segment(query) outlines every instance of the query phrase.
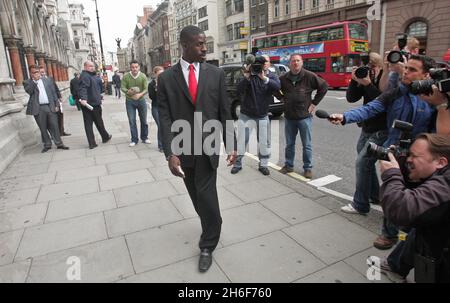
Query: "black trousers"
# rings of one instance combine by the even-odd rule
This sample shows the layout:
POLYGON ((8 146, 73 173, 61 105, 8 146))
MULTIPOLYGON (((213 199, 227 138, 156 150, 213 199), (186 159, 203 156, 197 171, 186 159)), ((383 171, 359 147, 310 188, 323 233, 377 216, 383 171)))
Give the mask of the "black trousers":
POLYGON ((58 125, 58 119, 56 113, 51 112, 49 105, 40 105, 40 111, 38 115, 34 116, 36 122, 40 130, 41 134, 42 141, 45 148, 52 148, 52 137, 56 146, 60 146, 64 144, 61 139, 59 130, 58 125), (51 135, 50 138, 49 131, 51 135))
POLYGON ((205 156, 195 156, 194 167, 182 167, 186 177, 184 181, 195 209, 201 220, 202 232, 199 244, 200 249, 209 249, 213 252, 218 244, 221 232, 222 220, 220 212, 216 183, 217 181, 217 170, 212 168, 209 157, 205 156))
POLYGON ((102 117, 102 106, 95 106, 92 112, 84 106, 81 106, 83 115, 84 123, 85 130, 88 142, 90 147, 95 146, 96 144, 95 138, 93 130, 93 125, 94 123, 101 136, 103 141, 109 140, 109 135, 105 128, 104 123, 102 117))
POLYGON ((63 135, 65 133, 64 128, 64 114, 59 111, 57 114, 58 118, 58 126, 60 134, 61 135, 63 135))

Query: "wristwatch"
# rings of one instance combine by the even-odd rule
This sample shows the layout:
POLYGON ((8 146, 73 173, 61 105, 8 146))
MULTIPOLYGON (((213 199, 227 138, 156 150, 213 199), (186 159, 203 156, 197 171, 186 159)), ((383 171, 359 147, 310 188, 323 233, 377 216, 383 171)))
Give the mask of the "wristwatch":
POLYGON ((443 103, 441 104, 436 106, 437 111, 438 110, 442 108, 448 109, 449 107, 448 108, 448 103, 443 103))

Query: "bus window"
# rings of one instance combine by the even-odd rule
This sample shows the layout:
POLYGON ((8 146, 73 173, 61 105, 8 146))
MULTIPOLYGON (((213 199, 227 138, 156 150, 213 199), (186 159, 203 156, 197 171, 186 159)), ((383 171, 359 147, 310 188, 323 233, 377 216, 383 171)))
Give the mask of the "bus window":
POLYGON ((329 29, 328 34, 328 40, 337 40, 344 39, 344 32, 343 27, 336 27, 338 28, 333 28, 329 29))
POLYGON ((352 54, 350 55, 345 56, 344 63, 345 61, 345 65, 347 68, 347 72, 351 72, 353 66, 360 66, 361 64, 360 54, 352 54))
POLYGON ((265 38, 259 38, 261 39, 256 39, 256 47, 259 48, 264 48, 265 46, 265 38))
POLYGON ((285 34, 287 35, 282 35, 278 36, 278 46, 287 46, 291 45, 292 35, 293 34, 285 34))
POLYGON ((350 39, 364 40, 368 40, 367 32, 367 28, 363 25, 362 24, 358 24, 350 23, 349 25, 348 23, 349 33, 350 39))
POLYGON ((243 77, 242 71, 239 69, 240 70, 235 70, 233 74, 233 81, 235 86, 239 84, 239 83, 243 77))
POLYGON ((309 42, 314 42, 325 41, 327 38, 328 30, 326 29, 323 29, 319 30, 315 30, 310 32, 309 35, 309 42))
POLYGON ((325 72, 326 68, 326 58, 311 58, 307 59, 304 59, 304 67, 305 69, 315 73, 325 72))
POLYGON ((269 38, 270 40, 269 45, 266 46, 268 47, 276 47, 278 44, 278 38, 277 36, 274 36, 269 38))
POLYGON ((294 33, 293 35, 293 39, 292 43, 294 44, 307 43, 308 41, 308 33, 307 31, 303 31, 303 32, 294 33))
POLYGON ((340 57, 331 57, 331 71, 334 73, 343 73, 345 72, 344 57, 342 56, 338 56, 340 57))

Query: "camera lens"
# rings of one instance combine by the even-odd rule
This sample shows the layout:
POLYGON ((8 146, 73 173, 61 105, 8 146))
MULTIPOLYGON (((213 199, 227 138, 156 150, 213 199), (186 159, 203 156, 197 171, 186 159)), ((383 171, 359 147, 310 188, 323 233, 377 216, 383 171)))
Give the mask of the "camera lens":
POLYGON ((433 89, 432 85, 436 82, 432 79, 429 79, 425 80, 421 80, 412 82, 410 86, 410 92, 415 95, 425 94, 426 95, 430 95, 433 93, 433 89))
POLYGON ((376 158, 379 160, 389 161, 388 152, 389 154, 390 150, 377 145, 374 143, 370 143, 367 149, 368 155, 376 158))
POLYGON ((363 79, 367 77, 369 73, 369 67, 365 66, 361 67, 359 67, 355 72, 355 76, 359 79, 363 79))
POLYGON ((391 64, 395 64, 399 62, 403 62, 403 60, 402 53, 399 51, 391 51, 388 55, 387 59, 391 64))

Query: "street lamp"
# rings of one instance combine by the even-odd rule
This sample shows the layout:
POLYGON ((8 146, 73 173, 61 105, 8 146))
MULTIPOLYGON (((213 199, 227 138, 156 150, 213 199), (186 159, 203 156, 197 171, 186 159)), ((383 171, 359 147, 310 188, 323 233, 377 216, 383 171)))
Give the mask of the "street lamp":
POLYGON ((100 24, 98 11, 97 0, 93 0, 95 3, 96 9, 96 13, 98 26, 99 36, 101 51, 102 60, 102 64, 103 72, 106 72, 105 59, 104 55, 102 39, 101 30, 100 24))

